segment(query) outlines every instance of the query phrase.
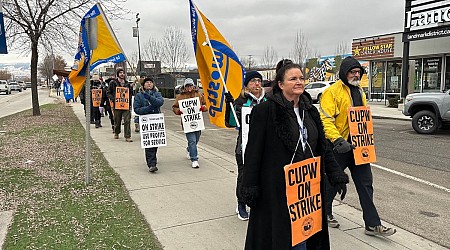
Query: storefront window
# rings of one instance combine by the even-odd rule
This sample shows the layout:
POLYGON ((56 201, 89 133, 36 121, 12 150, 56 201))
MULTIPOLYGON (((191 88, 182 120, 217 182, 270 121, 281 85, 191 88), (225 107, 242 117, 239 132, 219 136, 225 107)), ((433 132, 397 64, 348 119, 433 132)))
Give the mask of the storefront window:
POLYGON ((415 65, 414 78, 412 79, 414 86, 414 92, 416 93, 421 92, 422 82, 421 82, 422 64, 422 59, 416 59, 415 61, 415 65))
POLYGON ((441 79, 441 71, 442 59, 441 57, 438 57, 434 58, 424 58, 423 69, 423 92, 438 92, 440 91, 441 79))
POLYGON ((385 83, 384 85, 385 77, 385 72, 384 70, 385 66, 385 62, 371 62, 372 64, 371 88, 371 95, 372 99, 383 99, 384 97, 384 89, 385 83))
POLYGON ((386 89, 386 93, 400 93, 401 81, 402 62, 400 61, 394 61, 392 62, 388 62, 387 65, 386 89))
POLYGON ((450 56, 447 56, 446 58, 446 62, 445 79, 445 83, 444 90, 446 90, 450 89, 450 56))

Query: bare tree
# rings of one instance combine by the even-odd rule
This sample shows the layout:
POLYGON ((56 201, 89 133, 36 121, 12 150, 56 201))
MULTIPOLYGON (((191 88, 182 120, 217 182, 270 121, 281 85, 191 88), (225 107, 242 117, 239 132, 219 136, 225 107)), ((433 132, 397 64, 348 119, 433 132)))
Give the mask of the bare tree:
POLYGON ((277 63, 278 57, 278 55, 273 46, 266 46, 266 47, 263 54, 262 61, 262 66, 267 69, 272 68, 274 68, 276 63, 277 63))
POLYGON ((335 50, 335 55, 343 55, 349 53, 350 53, 350 48, 348 44, 343 41, 342 41, 338 43, 335 50))
POLYGON ((32 104, 34 116, 40 115, 39 103, 37 89, 37 76, 39 56, 39 50, 48 51, 64 51, 74 53, 78 41, 79 25, 80 20, 88 10, 97 2, 102 3, 107 13, 116 13, 120 11, 122 15, 127 11, 121 6, 127 0, 114 0, 112 1, 102 0, 97 1, 91 0, 10 0, 8 1, 3 1, 3 11, 6 20, 7 40, 12 50, 16 49, 21 50, 23 54, 27 54, 31 52, 31 60, 32 104))
POLYGON ((46 55, 46 56, 42 62, 38 64, 38 70, 41 76, 47 78, 47 82, 49 82, 49 80, 53 75, 53 69, 64 69, 67 65, 66 61, 64 60, 62 56, 58 55, 55 57, 56 56, 49 54, 51 55, 46 55))
POLYGON ((187 47, 185 41, 185 37, 182 30, 178 27, 169 26, 171 27, 166 28, 162 41, 163 47, 163 51, 162 56, 164 64, 172 71, 170 72, 175 72, 182 69, 189 58, 187 47))
POLYGON ((292 52, 292 59, 302 66, 303 68, 304 66, 305 61, 308 57, 308 53, 309 55, 310 50, 308 46, 308 42, 307 39, 302 31, 300 30, 301 31, 297 31, 294 41, 294 46, 292 52))
POLYGON ((145 44, 143 50, 144 58, 148 59, 152 61, 162 61, 163 48, 163 44, 162 41, 157 39, 153 37, 149 37, 149 38, 145 44))
POLYGON ((9 80, 11 77, 11 73, 7 70, 0 70, 0 80, 9 80))
POLYGON ((252 70, 250 69, 255 68, 256 64, 255 59, 254 61, 253 55, 247 55, 239 57, 241 63, 247 71, 248 70, 252 70))

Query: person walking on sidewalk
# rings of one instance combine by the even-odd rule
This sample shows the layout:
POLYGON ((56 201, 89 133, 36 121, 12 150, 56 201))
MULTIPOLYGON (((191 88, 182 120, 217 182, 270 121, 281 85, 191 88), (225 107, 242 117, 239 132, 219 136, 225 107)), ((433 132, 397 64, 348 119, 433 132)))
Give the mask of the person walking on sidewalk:
MULTIPOLYGON (((134 101, 134 112, 138 115, 156 114, 161 113, 160 108, 163 104, 164 100, 160 92, 158 92, 155 86, 152 78, 145 78, 142 82, 143 86, 142 90, 136 94, 134 101)), ((145 148, 146 162, 150 172, 154 172, 158 170, 157 165, 157 158, 156 156, 158 147, 151 148, 145 148)))
MULTIPOLYGON (((114 118, 112 109, 112 105, 113 101, 111 101, 107 95, 104 106, 105 112, 108 116, 111 126, 113 134, 114 132, 114 118)), ((110 81, 114 79, 115 78, 108 78, 102 83, 104 91, 107 92, 108 92, 109 86, 110 81)))
POLYGON ((93 119, 95 124, 95 128, 99 128, 102 127, 101 122, 101 116, 100 107, 104 107, 105 103, 107 99, 106 94, 106 89, 104 89, 99 77, 97 74, 94 74, 91 80, 91 112, 93 112, 93 119), (92 96, 92 94, 93 90, 101 90, 101 96, 100 103, 94 103, 92 96))
POLYGON ((226 123, 228 127, 236 127, 236 123, 232 114, 231 108, 230 104, 234 104, 237 118, 241 126, 238 129, 238 135, 235 150, 235 157, 237 165, 237 178, 236 189, 237 205, 236 212, 239 219, 244 221, 249 219, 249 215, 246 206, 241 196, 240 192, 242 180, 244 163, 243 162, 243 147, 246 147, 242 145, 242 127, 246 121, 242 119, 241 113, 243 107, 251 109, 254 106, 262 102, 266 101, 265 93, 262 87, 262 75, 256 71, 250 71, 245 73, 244 86, 238 98, 234 101, 230 93, 226 93, 226 123))
MULTIPOLYGON (((139 74, 139 80, 137 80, 135 85, 134 88, 134 95, 135 95, 141 91, 144 85, 144 81, 146 78, 147 77, 147 73, 145 71, 141 71, 139 74)), ((139 116, 137 115, 135 115, 134 120, 135 130, 133 130, 137 133, 139 133, 140 129, 139 128, 139 116)), ((153 80, 152 81, 153 83, 153 80)), ((157 88, 156 89, 157 91, 157 88)))
MULTIPOLYGON (((327 139, 332 143, 334 155, 340 166, 343 170, 348 167, 355 185, 363 212, 363 217, 365 224, 365 233, 368 235, 376 235, 389 236, 395 233, 396 229, 383 226, 373 201, 373 178, 370 164, 355 165, 353 150, 354 146, 350 143, 349 126, 347 112, 348 107, 367 106, 366 97, 361 87, 359 86, 361 78, 364 73, 364 69, 357 60, 352 57, 347 57, 342 62, 339 72, 339 80, 323 92, 320 104, 321 117, 327 139)), ((337 191, 332 185, 327 185, 327 199, 326 201, 328 226, 338 228, 339 224, 332 214, 332 203, 337 191)))
MULTIPOLYGON (((201 93, 199 93, 198 89, 194 84, 193 80, 190 78, 186 78, 184 82, 183 87, 180 94, 177 96, 175 101, 172 107, 173 111, 176 115, 181 115, 182 113, 179 107, 178 101, 185 99, 198 97, 200 101, 201 106, 200 111, 205 112, 209 109, 207 109, 204 97, 201 93)), ((185 134, 187 139, 188 144, 187 149, 187 158, 191 160, 191 164, 192 168, 199 168, 198 157, 197 145, 199 141, 201 135, 201 131, 190 132, 185 134)))
MULTIPOLYGON (((325 172, 341 194, 341 199, 345 197, 348 177, 336 162, 326 140, 318 110, 312 104, 312 98, 304 89, 305 81, 300 65, 292 63, 289 59, 289 63, 284 63, 277 73, 271 95, 267 95, 267 101, 254 106, 251 113, 250 126, 247 145, 245 150, 243 178, 241 192, 244 201, 251 209, 245 244, 245 249, 274 249, 278 250, 301 249, 330 249, 325 207, 321 206, 325 199, 325 189, 324 182, 325 172), (288 208, 286 181, 284 167, 290 163, 315 160, 320 157, 320 171, 315 172, 316 181, 304 183, 317 195, 305 195, 304 199, 299 198, 298 202, 311 202, 311 197, 315 197, 316 205, 296 209, 288 208), (315 224, 316 233, 292 247, 293 239, 302 238, 303 232, 292 230, 291 220, 304 219, 303 228, 310 229, 307 225, 315 224), (304 214, 293 218, 293 209, 304 214), (312 216, 305 215, 314 209, 316 213, 312 216)), ((296 176, 296 182, 302 182, 300 177, 296 176)))
POLYGON ((124 122, 124 135, 127 142, 132 142, 131 135, 131 129, 130 125, 131 121, 131 112, 132 104, 131 100, 133 91, 132 86, 125 78, 125 71, 120 68, 116 72, 116 79, 110 81, 109 86, 108 96, 110 100, 112 100, 114 107, 113 106, 114 118, 114 139, 119 139, 119 135, 121 131, 122 118, 124 122))

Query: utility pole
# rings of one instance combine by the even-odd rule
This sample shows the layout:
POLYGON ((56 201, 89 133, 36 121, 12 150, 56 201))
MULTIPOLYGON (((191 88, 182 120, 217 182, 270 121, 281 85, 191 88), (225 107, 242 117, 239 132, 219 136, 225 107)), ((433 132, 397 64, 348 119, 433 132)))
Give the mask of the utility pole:
POLYGON ((138 66, 137 68, 138 72, 136 73, 140 74, 141 68, 141 57, 140 44, 139 23, 140 19, 139 17, 139 13, 137 13, 136 16, 136 24, 137 34, 138 50, 138 66))

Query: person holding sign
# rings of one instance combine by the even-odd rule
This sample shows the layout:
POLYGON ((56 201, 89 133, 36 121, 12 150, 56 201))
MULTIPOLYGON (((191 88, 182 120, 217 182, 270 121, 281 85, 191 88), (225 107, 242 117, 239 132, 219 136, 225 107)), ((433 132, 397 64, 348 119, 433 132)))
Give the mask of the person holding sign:
POLYGON ((241 193, 243 200, 251 209, 245 245, 245 249, 330 249, 326 215, 324 191, 325 172, 341 194, 341 199, 345 197, 348 177, 336 162, 326 140, 318 110, 312 104, 312 100, 309 94, 304 91, 305 80, 300 65, 293 63, 289 60, 282 60, 282 65, 276 75, 272 92, 267 97, 267 101, 254 106, 251 113, 249 134, 244 156, 244 163, 241 193))
MULTIPOLYGON (((160 92, 157 92, 154 82, 152 78, 146 78, 142 81, 143 87, 141 91, 136 94, 134 101, 134 112, 138 115, 158 114, 161 113, 160 108, 163 104, 164 100, 160 92)), ((154 172, 158 170, 157 165, 157 159, 156 155, 158 147, 145 147, 145 154, 147 166, 149 168, 149 172, 154 172)))
MULTIPOLYGON (((324 91, 320 103, 321 117, 327 139, 332 143, 334 155, 340 166, 343 170, 348 167, 351 173, 359 198, 363 213, 363 217, 365 224, 365 233, 368 235, 376 235, 389 236, 395 233, 396 229, 383 226, 373 201, 373 178, 370 163, 358 164, 355 163, 355 148, 363 145, 366 149, 365 154, 368 157, 373 149, 373 130, 370 134, 366 123, 371 121, 371 116, 369 111, 355 111, 367 106, 365 94, 361 87, 359 86, 361 78, 364 73, 364 69, 357 60, 352 57, 347 57, 342 62, 339 72, 340 79, 324 91), (349 124, 355 122, 361 122, 360 132, 366 135, 362 138, 352 138, 349 124), (349 118, 348 112, 351 114, 349 118)), ((332 213, 332 203, 337 190, 332 186, 327 185, 327 213, 328 225, 331 227, 339 227, 339 223, 334 217, 332 213)))
POLYGON ((92 106, 91 112, 93 112, 93 119, 95 124, 95 128, 99 128, 102 127, 101 122, 101 116, 100 107, 104 107, 107 98, 106 97, 106 92, 102 84, 98 75, 94 74, 91 80, 91 108, 92 106))
POLYGON ((244 161, 243 160, 243 151, 244 151, 248 136, 249 116, 252 107, 262 102, 266 101, 264 89, 262 86, 262 75, 256 71, 250 71, 245 73, 244 86, 238 98, 234 101, 230 93, 226 93, 226 115, 225 113, 226 125, 229 127, 236 127, 236 122, 231 110, 231 104, 234 104, 237 118, 241 127, 238 128, 238 134, 235 151, 235 155, 237 166, 237 181, 236 188, 237 206, 236 211, 237 215, 240 220, 248 220, 249 216, 244 202, 240 194, 240 190, 242 181, 244 161), (243 112, 244 116, 241 116, 243 112))
POLYGON ((110 81, 109 85, 108 98, 113 102, 114 124, 114 139, 119 139, 119 135, 121 132, 121 123, 123 118, 124 124, 124 133, 126 142, 132 142, 131 135, 131 129, 130 125, 131 121, 131 110, 132 106, 131 100, 133 91, 132 86, 125 78, 125 71, 120 67, 116 72, 116 79, 110 81))
MULTIPOLYGON (((179 105, 180 101, 193 98, 198 98, 198 103, 194 100, 189 104, 192 104, 193 108, 187 107, 185 108, 189 110, 193 109, 196 114, 191 116, 194 118, 187 117, 188 121, 186 122, 190 122, 197 117, 202 115, 195 112, 195 108, 196 107, 199 107, 199 111, 204 112, 208 111, 204 97, 201 93, 198 92, 198 88, 195 87, 192 78, 186 78, 181 93, 177 96, 175 101, 172 107, 173 111, 176 115, 182 115, 183 111, 181 110, 179 105)), ((201 130, 197 130, 192 132, 185 132, 186 137, 188 142, 187 152, 187 156, 191 161, 191 168, 199 168, 197 148, 201 133, 201 130)))

